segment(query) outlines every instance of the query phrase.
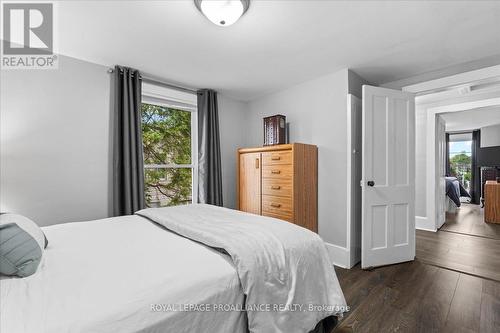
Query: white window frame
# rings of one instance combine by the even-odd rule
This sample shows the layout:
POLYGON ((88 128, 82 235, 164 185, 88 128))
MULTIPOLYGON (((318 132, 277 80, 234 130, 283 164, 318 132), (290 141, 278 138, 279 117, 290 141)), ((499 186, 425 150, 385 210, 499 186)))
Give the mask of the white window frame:
POLYGON ((198 130, 197 107, 197 97, 195 93, 190 93, 176 90, 162 86, 143 82, 142 87, 142 98, 141 103, 156 105, 179 110, 191 112, 191 164, 145 164, 143 169, 165 169, 188 168, 192 169, 192 203, 197 203, 198 197, 198 130))

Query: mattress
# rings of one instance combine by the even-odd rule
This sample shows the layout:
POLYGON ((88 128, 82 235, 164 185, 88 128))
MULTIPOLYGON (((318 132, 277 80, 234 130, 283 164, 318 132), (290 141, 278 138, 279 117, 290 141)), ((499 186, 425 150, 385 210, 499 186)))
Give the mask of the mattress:
POLYGON ((38 272, 27 278, 3 278, 0 282, 0 332, 7 332, 237 332, 246 332, 246 314, 242 311, 227 311, 227 308, 208 312, 202 307, 193 308, 192 304, 225 304, 241 308, 244 298, 235 268, 228 256, 205 246, 172 233, 140 216, 127 216, 92 221, 62 224, 42 228, 50 242, 38 272))

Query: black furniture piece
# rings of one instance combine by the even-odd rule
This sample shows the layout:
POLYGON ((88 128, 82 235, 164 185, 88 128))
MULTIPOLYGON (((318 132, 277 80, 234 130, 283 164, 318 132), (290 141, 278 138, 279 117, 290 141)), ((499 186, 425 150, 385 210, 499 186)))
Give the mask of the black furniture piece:
POLYGON ((497 177, 500 177, 500 166, 495 166, 491 167, 481 167, 480 169, 481 181, 481 197, 480 199, 481 207, 484 207, 484 186, 486 182, 486 181, 491 180, 495 181, 497 177))

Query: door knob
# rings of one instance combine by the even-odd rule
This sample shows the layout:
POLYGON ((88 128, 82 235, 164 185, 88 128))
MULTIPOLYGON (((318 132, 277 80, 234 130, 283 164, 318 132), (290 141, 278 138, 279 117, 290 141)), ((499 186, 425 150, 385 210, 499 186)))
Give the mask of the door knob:
POLYGON ((374 181, 368 181, 367 184, 368 186, 373 187, 375 185, 374 181))

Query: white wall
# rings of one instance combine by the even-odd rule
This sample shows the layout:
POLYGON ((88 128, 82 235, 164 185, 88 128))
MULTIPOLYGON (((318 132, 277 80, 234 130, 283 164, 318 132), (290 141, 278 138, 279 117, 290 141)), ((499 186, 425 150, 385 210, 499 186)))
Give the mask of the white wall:
MULTIPOLYGON (((416 107, 416 127, 415 132, 416 154, 415 183, 415 215, 419 217, 427 217, 426 192, 426 185, 427 149, 427 108, 421 106, 417 104, 416 107)), ((416 223, 419 223, 418 218, 416 223)))
POLYGON ((247 103, 236 101, 219 94, 218 96, 219 118, 221 149, 222 168, 223 190, 223 202, 225 207, 232 208, 236 208, 236 170, 237 166, 236 153, 237 149, 247 146, 245 141, 246 135, 245 119, 247 111, 247 103))
POLYGON ((500 124, 498 125, 483 127, 481 129, 481 148, 489 147, 500 146, 500 124))
POLYGON ((327 242, 342 247, 346 247, 346 229, 347 207, 346 186, 347 148, 347 112, 348 70, 341 71, 312 80, 250 102, 247 120, 247 146, 261 146, 263 142, 263 117, 275 114, 282 114, 286 116, 290 126, 290 141, 318 145, 318 168, 319 175, 318 200, 318 226, 320 236, 327 242))
POLYGON ((109 151, 110 103, 110 78, 105 67, 67 57, 60 56, 58 70, 2 70, 1 77, 0 131, 1 135, 0 144, 0 210, 5 211, 16 212, 32 218, 42 226, 65 222, 108 217, 109 207, 109 171, 110 155, 109 151))
MULTIPOLYGON (((80 221, 108 217, 111 211, 111 174, 110 165, 112 154, 110 149, 111 89, 111 76, 107 72, 107 67, 60 55, 59 70, 2 70, 1 80, 0 131, 0 210, 20 213, 33 219, 42 226, 72 221, 80 221)), ((245 145, 244 121, 246 104, 219 95, 219 113, 223 178, 223 194, 225 207, 235 208, 236 166, 236 149, 245 145)))

